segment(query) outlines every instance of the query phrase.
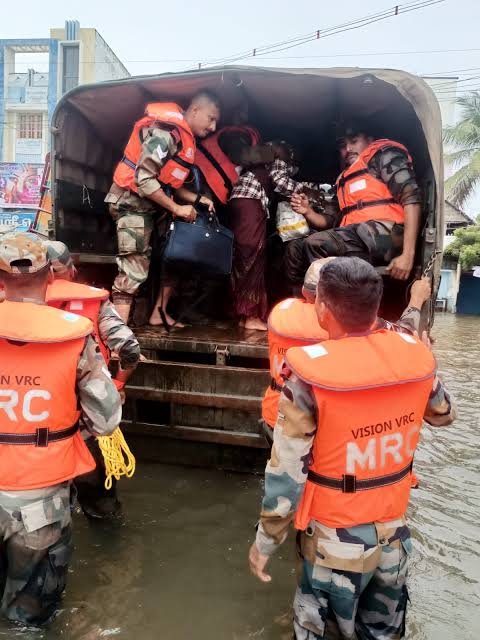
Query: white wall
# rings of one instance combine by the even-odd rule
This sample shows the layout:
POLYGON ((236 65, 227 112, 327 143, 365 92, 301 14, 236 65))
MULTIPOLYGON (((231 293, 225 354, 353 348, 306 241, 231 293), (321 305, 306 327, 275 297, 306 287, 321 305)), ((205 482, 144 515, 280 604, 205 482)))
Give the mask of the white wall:
POLYGON ((103 39, 98 32, 96 32, 95 45, 95 81, 97 82, 124 78, 130 75, 128 71, 103 39))

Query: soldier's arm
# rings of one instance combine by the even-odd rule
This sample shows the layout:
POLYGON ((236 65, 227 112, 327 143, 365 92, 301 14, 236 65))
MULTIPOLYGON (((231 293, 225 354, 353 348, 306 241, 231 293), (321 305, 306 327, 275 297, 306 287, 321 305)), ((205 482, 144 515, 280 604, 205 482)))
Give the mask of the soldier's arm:
POLYGON ((102 303, 99 312, 98 321, 99 333, 100 339, 107 345, 109 350, 117 354, 119 358, 122 369, 134 369, 137 365, 140 359, 140 346, 136 337, 132 331, 122 320, 118 314, 113 304, 108 299, 102 303))
POLYGON ((289 526, 293 519, 306 482, 311 449, 316 430, 316 405, 311 387, 292 375, 285 385, 280 399, 278 420, 274 430, 274 442, 271 453, 271 457, 267 464, 265 474, 265 491, 260 518, 257 530, 256 543, 257 549, 262 555, 270 556, 285 539, 288 533, 289 526))
POLYGON ((177 153, 177 144, 170 131, 157 127, 147 127, 142 129, 141 134, 143 141, 141 154, 136 166, 135 175, 135 181, 138 187, 139 195, 147 198, 157 191, 163 188, 158 178, 161 171, 165 164, 177 153))
MULTIPOLYGON (((182 186, 176 190, 175 195, 177 199, 179 199, 188 204, 192 204, 193 205, 197 203, 198 194, 195 192, 184 186, 182 186)), ((198 202, 208 208, 209 211, 213 212, 215 211, 215 207, 212 199, 205 195, 200 195, 198 202)))
POLYGON ((436 427, 449 426, 456 419, 456 410, 454 404, 451 399, 441 380, 436 375, 431 393, 427 405, 424 416, 424 420, 429 424, 436 427))
POLYGON ((136 368, 140 359, 141 352, 139 343, 131 329, 121 320, 113 304, 108 299, 101 304, 98 318, 99 336, 103 343, 105 343, 110 351, 118 355, 120 367, 115 380, 123 386, 136 368))
POLYGON ((141 133, 143 140, 142 151, 135 170, 135 181, 138 187, 139 196, 148 198, 163 208, 170 212, 174 212, 176 205, 172 198, 166 195, 159 180, 159 176, 162 169, 165 165, 177 152, 177 144, 171 133, 167 130, 156 127, 150 127, 142 129, 141 133))
POLYGON ((419 310, 412 307, 408 307, 397 322, 393 322, 382 318, 378 318, 375 328, 378 329, 387 329, 394 332, 401 333, 407 333, 413 335, 419 332, 419 328, 421 315, 419 310))
POLYGON ((403 206, 405 217, 404 227, 403 248, 402 254, 393 260, 389 267, 392 277, 403 280, 408 278, 413 265, 416 243, 420 225, 421 215, 421 192, 412 166, 404 152, 395 148, 385 148, 376 154, 371 162, 375 164, 379 177, 387 186, 394 199, 403 206))
POLYGON ((421 192, 412 166, 406 154, 400 149, 387 147, 377 153, 372 159, 378 176, 387 186, 394 199, 403 206, 416 204, 421 205, 422 201, 421 192))
POLYGON ((98 356, 96 344, 90 335, 86 340, 84 348, 80 356, 77 366, 77 374, 76 378, 77 390, 83 421, 88 430, 95 436, 102 436, 111 434, 119 424, 121 419, 121 402, 119 394, 112 380, 103 358, 98 356))
POLYGON ((399 320, 395 323, 380 319, 377 325, 378 328, 384 327, 390 330, 398 332, 407 332, 413 334, 419 334, 420 330, 421 310, 425 302, 430 298, 432 289, 431 281, 429 277, 424 277, 415 281, 411 287, 409 303, 399 320))

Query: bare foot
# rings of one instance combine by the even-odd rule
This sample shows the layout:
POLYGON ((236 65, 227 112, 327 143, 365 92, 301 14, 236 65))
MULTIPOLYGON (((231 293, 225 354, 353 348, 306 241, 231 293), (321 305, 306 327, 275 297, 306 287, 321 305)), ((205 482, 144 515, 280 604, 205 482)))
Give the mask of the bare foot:
POLYGON ((245 321, 245 329, 250 329, 254 330, 267 331, 268 328, 266 323, 261 320, 261 319, 255 317, 253 318, 246 318, 245 321))
POLYGON ((238 325, 243 328, 244 326, 245 328, 245 318, 243 317, 239 320, 238 325))
MULTIPOLYGON (((157 307, 153 311, 150 318, 149 323, 152 326, 159 326, 163 325, 163 322, 161 316, 157 307)), ((180 322, 176 322, 168 313, 164 312, 165 314, 165 318, 169 326, 182 329, 186 326, 180 322)))

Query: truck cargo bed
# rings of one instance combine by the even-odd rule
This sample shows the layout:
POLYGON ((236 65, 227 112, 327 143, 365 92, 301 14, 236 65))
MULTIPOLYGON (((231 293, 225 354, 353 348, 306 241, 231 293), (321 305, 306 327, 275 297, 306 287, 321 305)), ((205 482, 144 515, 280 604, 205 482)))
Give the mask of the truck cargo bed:
POLYGON ((264 332, 244 330, 221 323, 211 326, 174 329, 169 333, 162 328, 145 327, 135 330, 147 361, 141 363, 127 385, 127 401, 124 408, 123 428, 141 449, 141 457, 156 460, 180 462, 197 465, 212 464, 221 467, 250 470, 264 463, 268 446, 260 423, 262 394, 269 382, 267 337, 264 332))

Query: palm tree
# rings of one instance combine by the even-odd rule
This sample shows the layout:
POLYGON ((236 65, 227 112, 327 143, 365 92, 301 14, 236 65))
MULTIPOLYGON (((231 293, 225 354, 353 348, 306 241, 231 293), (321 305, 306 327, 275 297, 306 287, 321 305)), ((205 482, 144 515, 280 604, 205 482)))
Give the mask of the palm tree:
POLYGON ((455 125, 446 127, 444 131, 444 142, 452 146, 454 151, 446 155, 445 159, 458 169, 445 183, 448 198, 457 206, 461 207, 474 192, 476 187, 480 184, 480 91, 474 91, 457 99, 457 103, 463 108, 461 120, 455 125))

